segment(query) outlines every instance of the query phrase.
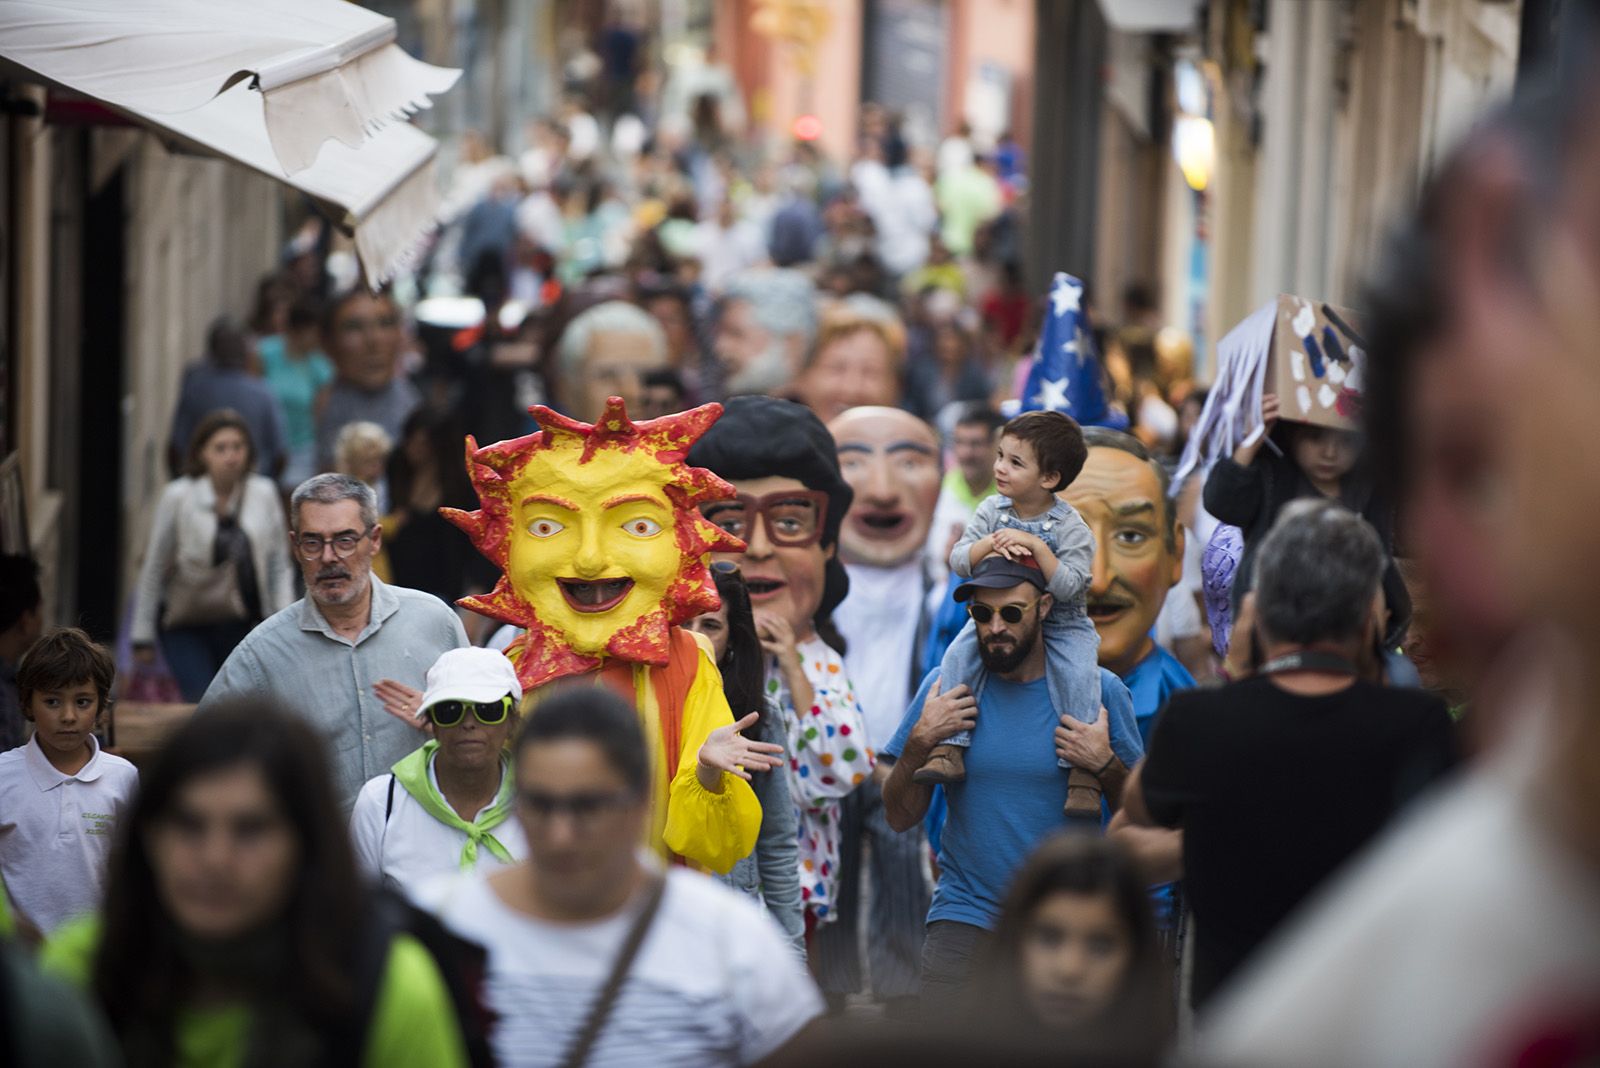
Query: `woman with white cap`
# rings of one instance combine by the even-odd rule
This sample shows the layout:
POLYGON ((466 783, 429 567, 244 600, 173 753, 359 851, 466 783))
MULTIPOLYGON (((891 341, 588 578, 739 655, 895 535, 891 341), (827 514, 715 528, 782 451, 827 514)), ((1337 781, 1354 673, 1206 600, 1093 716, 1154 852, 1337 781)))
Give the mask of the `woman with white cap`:
POLYGON ((492 870, 525 857, 524 833, 513 816, 514 788, 508 745, 523 692, 511 663, 498 651, 469 647, 446 651, 428 671, 419 716, 435 737, 394 765, 391 773, 368 780, 358 797, 351 817, 351 832, 358 860, 367 872, 411 894, 433 876, 477 869, 492 870))

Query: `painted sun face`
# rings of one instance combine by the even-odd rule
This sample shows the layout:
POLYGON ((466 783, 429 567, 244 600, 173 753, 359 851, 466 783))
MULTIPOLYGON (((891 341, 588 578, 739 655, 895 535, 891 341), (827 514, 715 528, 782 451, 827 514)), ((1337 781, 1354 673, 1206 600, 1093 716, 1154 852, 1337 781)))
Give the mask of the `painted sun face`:
POLYGON ((541 620, 560 631, 575 651, 592 656, 604 653, 612 637, 659 607, 687 561, 674 536, 677 519, 665 492, 669 471, 655 463, 643 470, 631 454, 615 451, 602 452, 580 465, 583 442, 571 438, 538 455, 511 485, 514 513, 507 573, 512 585, 534 608, 541 620))
POLYGON ((526 628, 527 634, 508 650, 524 688, 598 668, 607 657, 659 665, 667 663, 671 628, 720 605, 706 562, 712 552, 741 552, 745 544, 702 519, 699 506, 733 496, 733 488, 710 472, 685 464, 688 449, 722 413, 716 404, 655 420, 633 424, 619 398, 610 398, 598 424, 580 423, 538 405, 530 410, 543 429, 533 435, 480 449, 468 438, 468 466, 483 507, 471 513, 445 508, 444 514, 469 534, 480 551, 502 568, 504 576, 489 596, 464 598, 460 603, 487 616, 526 628))

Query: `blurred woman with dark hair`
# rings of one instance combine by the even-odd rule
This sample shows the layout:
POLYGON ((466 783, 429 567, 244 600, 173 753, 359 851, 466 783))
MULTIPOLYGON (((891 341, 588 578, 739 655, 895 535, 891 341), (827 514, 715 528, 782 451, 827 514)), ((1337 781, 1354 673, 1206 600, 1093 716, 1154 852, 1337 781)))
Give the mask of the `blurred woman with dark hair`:
POLYGON ((158 501, 141 571, 131 627, 135 655, 143 662, 153 662, 157 638, 186 702, 198 701, 231 651, 256 624, 295 600, 286 533, 288 525, 275 481, 254 473, 255 445, 247 423, 237 412, 224 408, 201 419, 189 442, 183 476, 168 484, 158 501))
POLYGON ((988 952, 988 980, 974 986, 973 1023, 992 1031, 997 1019, 1008 1020, 1023 1045, 1071 1039, 1073 1048, 1097 1049, 1134 1059, 1157 1054, 1170 1040, 1174 1027, 1170 980, 1150 912, 1146 882, 1129 856, 1113 843, 1097 837, 1063 834, 1040 845, 1017 875, 1005 900, 988 952))
MULTIPOLYGON (((719 560, 712 565, 713 578, 722 603, 717 610, 697 617, 685 626, 711 641, 727 699, 736 719, 752 711, 761 711, 760 720, 744 734, 755 741, 786 745, 782 707, 764 687, 765 654, 757 633, 747 588, 736 564, 719 560)), ((774 769, 752 774, 752 786, 763 809, 762 827, 754 852, 736 864, 723 882, 760 900, 792 944, 803 953, 804 926, 796 835, 798 818, 785 771, 774 769)))
POLYGON ((466 1050, 448 989, 430 953, 410 935, 397 934, 381 944, 370 918, 372 903, 360 887, 344 821, 331 786, 320 738, 302 722, 267 702, 245 700, 217 708, 184 724, 148 767, 111 863, 105 914, 67 924, 45 947, 45 966, 86 988, 106 1015, 129 1066, 280 1065, 465 1066, 466 1050))

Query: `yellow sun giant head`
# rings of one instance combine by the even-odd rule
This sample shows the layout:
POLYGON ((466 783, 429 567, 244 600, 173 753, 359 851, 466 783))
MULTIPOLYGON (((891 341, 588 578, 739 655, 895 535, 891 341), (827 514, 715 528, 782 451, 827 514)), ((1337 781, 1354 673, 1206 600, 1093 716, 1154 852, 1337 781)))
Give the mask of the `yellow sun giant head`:
POLYGON ((722 413, 717 403, 636 425, 628 418, 622 400, 613 396, 596 424, 581 423, 539 405, 529 409, 542 430, 528 436, 480 448, 468 438, 467 464, 482 507, 473 513, 445 508, 444 515, 469 534, 477 548, 502 568, 503 576, 489 596, 464 598, 460 603, 490 617, 525 628, 528 634, 510 650, 524 688, 594 669, 608 657, 663 666, 668 659, 670 627, 717 608, 720 603, 706 561, 710 552, 742 551, 744 544, 701 518, 701 503, 732 497, 732 487, 707 470, 686 465, 689 448, 722 413))

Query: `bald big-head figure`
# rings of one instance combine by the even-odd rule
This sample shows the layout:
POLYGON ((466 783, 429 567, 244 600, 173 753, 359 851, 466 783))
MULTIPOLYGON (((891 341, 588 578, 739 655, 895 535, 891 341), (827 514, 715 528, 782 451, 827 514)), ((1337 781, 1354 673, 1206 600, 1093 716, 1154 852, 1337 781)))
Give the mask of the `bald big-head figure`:
POLYGON ((915 558, 925 544, 940 488, 941 472, 939 439, 932 426, 898 408, 872 406, 847 409, 827 424, 838 448, 841 470, 856 496, 840 533, 841 556, 849 563, 880 567, 897 567, 915 558))

